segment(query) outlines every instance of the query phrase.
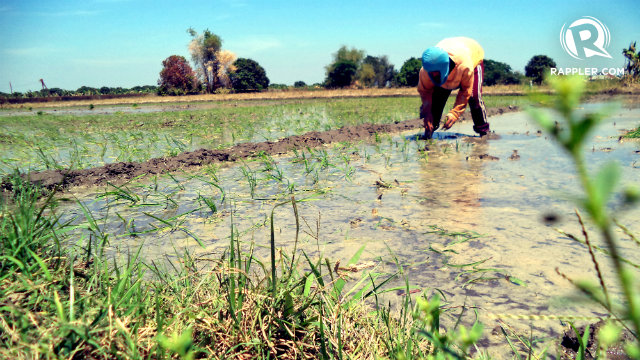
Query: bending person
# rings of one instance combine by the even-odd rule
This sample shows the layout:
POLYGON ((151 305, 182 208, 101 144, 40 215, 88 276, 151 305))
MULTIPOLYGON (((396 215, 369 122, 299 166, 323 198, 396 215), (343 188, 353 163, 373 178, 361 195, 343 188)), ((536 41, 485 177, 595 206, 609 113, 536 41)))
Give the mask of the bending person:
POLYGON ((425 138, 431 138, 435 130, 439 128, 441 117, 448 97, 454 89, 459 89, 453 108, 446 116, 442 129, 447 130, 460 118, 468 103, 474 124, 473 130, 481 136, 486 135, 490 130, 482 97, 483 64, 484 50, 475 40, 465 37, 445 38, 436 45, 436 46, 426 49, 422 56, 422 67, 419 74, 418 91, 421 97, 422 103, 420 110, 420 118, 424 119, 425 138))

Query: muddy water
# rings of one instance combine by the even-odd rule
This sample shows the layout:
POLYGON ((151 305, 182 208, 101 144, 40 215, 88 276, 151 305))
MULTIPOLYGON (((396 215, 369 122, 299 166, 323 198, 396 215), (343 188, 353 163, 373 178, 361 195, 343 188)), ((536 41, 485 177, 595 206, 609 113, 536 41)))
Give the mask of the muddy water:
MULTIPOLYGON (((593 304, 575 300, 576 291, 558 272, 572 279, 596 278, 586 248, 558 232, 556 227, 579 236, 572 199, 579 195, 572 165, 563 152, 533 126, 525 113, 512 113, 490 119, 497 138, 482 141, 472 136, 471 123, 458 124, 449 132, 437 132, 435 142, 416 140, 417 131, 381 137, 368 143, 334 145, 323 149, 300 150, 297 155, 259 160, 150 179, 120 187, 78 192, 77 197, 88 206, 110 238, 107 252, 124 254, 141 246, 144 259, 157 261, 162 258, 173 260, 186 249, 199 256, 218 259, 228 247, 231 228, 246 250, 252 242, 259 258, 268 259, 270 216, 273 210, 277 246, 287 253, 294 248, 296 222, 291 204, 275 207, 295 192, 301 227, 298 246, 313 259, 322 256, 344 265, 364 244, 365 250, 359 263, 374 265, 377 272, 395 273, 399 263, 412 285, 428 294, 440 291, 452 307, 450 319, 460 311, 459 305, 477 309, 486 331, 481 345, 498 358, 510 356, 503 334, 493 328, 502 323, 527 337, 532 326, 535 337, 552 341, 563 328, 560 320, 520 320, 513 317, 531 315, 596 317, 605 313, 593 304)), ((587 145, 587 161, 593 170, 610 160, 620 163, 623 184, 640 184, 640 159, 638 142, 618 142, 621 131, 639 126, 640 110, 623 109, 595 131, 593 141, 587 145)), ((636 233, 640 233, 639 208, 620 213, 619 220, 636 233)), ((621 242, 624 256, 639 263, 639 249, 628 241, 621 242)), ((605 257, 599 255, 607 279, 613 278, 605 257)), ((402 299, 402 291, 389 292, 385 299, 402 299)), ((468 310, 463 320, 473 321, 473 312, 468 310)), ((82 215, 78 209, 70 208, 66 213, 82 215)), ((591 241, 603 245, 594 232, 591 241)), ((618 293, 614 283, 610 281, 611 292, 618 293)))

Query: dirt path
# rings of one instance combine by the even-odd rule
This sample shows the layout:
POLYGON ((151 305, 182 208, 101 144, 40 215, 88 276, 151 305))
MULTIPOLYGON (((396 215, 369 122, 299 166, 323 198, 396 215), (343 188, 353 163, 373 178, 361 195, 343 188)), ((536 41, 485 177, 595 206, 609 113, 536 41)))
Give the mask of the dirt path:
MULTIPOLYGON (((226 149, 220 150, 201 149, 190 152, 185 152, 174 157, 167 157, 155 158, 142 162, 117 162, 94 168, 75 170, 49 170, 29 173, 25 176, 32 182, 50 190, 55 188, 66 189, 77 186, 84 186, 103 185, 108 182, 118 184, 139 176, 149 174, 158 174, 216 163, 228 161, 235 161, 253 156, 261 152, 271 155, 283 154, 297 148, 316 147, 334 142, 365 140, 378 133, 391 133, 420 128, 423 126, 421 119, 413 119, 391 124, 366 124, 344 127, 339 129, 320 132, 315 131, 284 138, 274 142, 270 141, 257 143, 242 143, 226 149)), ((495 115, 518 110, 517 107, 505 107, 488 109, 488 116, 495 115)), ((11 186, 6 180, 0 185, 0 189, 11 191, 11 186)), ((461 121, 470 120, 470 115, 466 112, 461 121)))

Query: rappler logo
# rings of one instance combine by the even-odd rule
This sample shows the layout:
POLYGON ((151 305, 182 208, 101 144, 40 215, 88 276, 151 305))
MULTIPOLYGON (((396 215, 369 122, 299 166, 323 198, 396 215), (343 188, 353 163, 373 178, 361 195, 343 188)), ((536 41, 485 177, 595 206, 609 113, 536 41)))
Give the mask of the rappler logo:
POLYGON ((590 16, 585 16, 575 21, 566 28, 566 22, 562 27, 560 35, 560 40, 562 47, 568 54, 574 58, 581 60, 595 56, 600 56, 608 58, 612 58, 610 54, 604 49, 609 46, 610 38, 610 33, 608 29, 602 22, 595 18, 590 16))

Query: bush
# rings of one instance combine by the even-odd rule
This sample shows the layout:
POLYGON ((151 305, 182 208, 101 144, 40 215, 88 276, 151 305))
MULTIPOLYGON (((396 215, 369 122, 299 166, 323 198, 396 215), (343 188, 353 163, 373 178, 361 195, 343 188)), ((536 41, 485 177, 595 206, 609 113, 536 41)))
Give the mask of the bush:
POLYGON ((263 67, 261 66, 254 60, 245 58, 238 58, 234 63, 236 70, 230 74, 230 78, 233 89, 237 92, 244 92, 261 91, 269 88, 269 80, 263 67))
POLYGON ((406 61, 402 66, 399 73, 397 75, 395 81, 397 85, 402 86, 417 87, 419 80, 419 73, 422 66, 421 60, 417 58, 412 57, 406 61))
POLYGON ((484 66, 483 83, 488 86, 500 84, 504 85, 513 84, 517 84, 521 82, 521 74, 512 71, 511 67, 508 64, 488 59, 484 59, 484 66))
POLYGON ((327 78, 325 82, 327 88, 334 88, 345 87, 349 86, 353 83, 358 68, 356 64, 352 61, 348 60, 343 60, 338 62, 334 65, 332 70, 328 73, 327 78))
POLYGON ((531 78, 534 83, 541 84, 544 78, 545 73, 551 68, 557 67, 555 61, 549 57, 545 55, 537 55, 532 57, 528 63, 525 68, 525 76, 531 78))

